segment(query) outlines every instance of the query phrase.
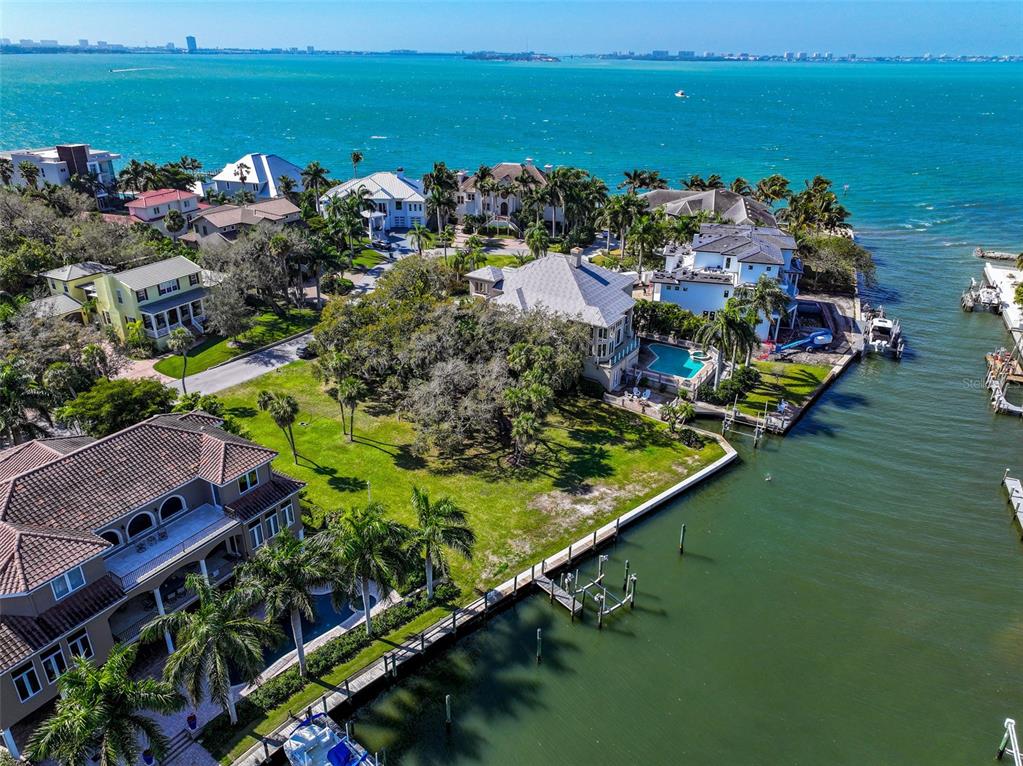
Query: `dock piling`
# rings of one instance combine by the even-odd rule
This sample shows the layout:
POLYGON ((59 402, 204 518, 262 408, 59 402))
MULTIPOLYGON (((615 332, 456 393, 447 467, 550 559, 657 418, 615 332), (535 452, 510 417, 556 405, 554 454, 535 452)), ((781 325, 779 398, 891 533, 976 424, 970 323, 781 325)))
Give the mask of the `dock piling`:
POLYGON ((627 592, 628 588, 630 568, 630 561, 626 558, 625 565, 625 570, 623 582, 623 592, 627 592))
POLYGON ((540 664, 542 660, 542 629, 537 627, 536 636, 537 640, 536 653, 536 658, 537 664, 540 664))
POLYGON ((451 694, 446 694, 445 697, 446 725, 449 730, 452 724, 451 697, 451 694))
POLYGON ((636 590, 637 576, 635 573, 630 576, 630 591, 628 597, 630 605, 630 610, 634 608, 636 590))
POLYGON ((679 545, 679 554, 682 555, 684 554, 684 545, 686 530, 686 526, 684 522, 681 526, 679 545))

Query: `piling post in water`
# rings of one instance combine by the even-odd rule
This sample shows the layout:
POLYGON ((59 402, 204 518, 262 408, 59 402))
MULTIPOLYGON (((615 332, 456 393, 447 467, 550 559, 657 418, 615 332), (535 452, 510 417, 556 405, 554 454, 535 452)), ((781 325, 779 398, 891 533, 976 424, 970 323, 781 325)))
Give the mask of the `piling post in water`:
POLYGON ((625 572, 623 582, 623 592, 627 592, 628 590, 629 577, 630 567, 630 561, 626 558, 625 565, 625 572))
POLYGON ((571 542, 568 549, 568 563, 571 564, 573 556, 572 555, 573 549, 573 545, 571 542))
POLYGON ((447 728, 450 729, 452 724, 451 699, 451 695, 447 694, 445 697, 446 725, 447 728))
POLYGON ((517 598, 517 573, 516 573, 513 578, 513 598, 517 598))
POLYGON ((615 522, 615 539, 617 540, 620 530, 620 517, 616 517, 615 522))
POLYGON ((596 528, 593 532, 593 536, 592 545, 593 549, 597 549, 597 531, 596 528))
POLYGON ((684 545, 686 530, 686 526, 684 522, 681 526, 679 545, 679 554, 682 555, 684 554, 684 545))
POLYGON ((537 628, 536 636, 537 640, 536 651, 536 658, 537 664, 540 664, 542 660, 542 628, 537 628))
POLYGON ((630 576, 630 584, 631 586, 629 596, 630 610, 634 608, 636 590, 637 576, 635 573, 630 576))
POLYGON ((595 597, 598 607, 598 616, 597 625, 598 629, 602 629, 603 618, 604 614, 604 598, 602 594, 596 594, 595 597))
POLYGON ((268 742, 264 738, 263 743, 263 748, 265 759, 269 760, 270 754, 268 742))
POLYGON ((570 611, 571 618, 570 621, 574 623, 574 619, 576 610, 577 597, 573 591, 572 596, 570 611))

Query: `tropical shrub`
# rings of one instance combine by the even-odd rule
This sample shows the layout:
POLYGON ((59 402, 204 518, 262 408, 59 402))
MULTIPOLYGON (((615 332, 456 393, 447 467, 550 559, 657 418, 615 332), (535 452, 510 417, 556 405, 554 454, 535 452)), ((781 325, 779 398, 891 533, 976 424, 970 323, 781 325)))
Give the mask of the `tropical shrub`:
POLYGON ((322 279, 321 286, 323 291, 332 295, 346 295, 351 292, 354 287, 354 283, 350 280, 340 275, 334 274, 329 274, 322 279))
POLYGON ((692 428, 683 428, 679 433, 678 437, 681 443, 686 446, 695 449, 702 449, 707 443, 709 439, 692 428))

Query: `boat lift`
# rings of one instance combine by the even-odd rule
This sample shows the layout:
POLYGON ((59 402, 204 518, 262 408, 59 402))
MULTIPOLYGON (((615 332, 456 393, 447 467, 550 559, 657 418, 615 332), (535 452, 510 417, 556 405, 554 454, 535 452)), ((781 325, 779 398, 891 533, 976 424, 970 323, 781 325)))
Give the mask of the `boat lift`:
POLYGON ((624 597, 619 597, 604 584, 606 573, 605 568, 609 557, 602 553, 598 558, 598 567, 597 576, 587 584, 579 585, 579 571, 563 573, 560 579, 560 585, 572 598, 573 604, 578 600, 580 607, 585 604, 588 596, 597 608, 597 628, 603 628, 603 619, 626 605, 634 607, 637 577, 635 573, 630 574, 628 559, 625 564, 625 575, 623 583, 624 597))
POLYGON ((1021 753, 1016 731, 1016 725, 1014 719, 1006 718, 1004 724, 1004 733, 998 750, 996 756, 997 760, 1002 760, 1003 756, 1007 754, 1011 756, 1014 766, 1023 766, 1023 753, 1021 753))

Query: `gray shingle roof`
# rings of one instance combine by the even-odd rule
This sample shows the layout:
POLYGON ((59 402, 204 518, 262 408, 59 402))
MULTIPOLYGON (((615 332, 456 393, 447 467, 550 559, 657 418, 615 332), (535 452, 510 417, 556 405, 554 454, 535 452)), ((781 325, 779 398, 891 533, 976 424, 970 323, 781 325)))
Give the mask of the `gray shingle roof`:
POLYGON ((68 281, 87 276, 113 271, 111 267, 105 265, 97 262, 89 262, 87 261, 54 268, 39 275, 42 277, 64 281, 68 281))
POLYGON ((466 274, 466 278, 470 278, 480 280, 496 283, 500 281, 504 278, 504 273, 502 269, 494 266, 484 266, 466 274))
POLYGON ((495 303, 514 306, 524 311, 543 307, 560 314, 575 318, 589 325, 607 327, 619 320, 635 303, 630 294, 634 277, 599 267, 584 261, 578 267, 574 265, 574 257, 554 254, 530 262, 519 268, 503 270, 504 281, 502 294, 492 299, 495 303))
POLYGON ((176 256, 161 261, 120 272, 115 275, 116 279, 129 288, 135 290, 147 288, 174 279, 202 272, 202 267, 182 256, 176 256))
POLYGON ((650 191, 641 195, 650 208, 664 207, 665 213, 670 216, 694 215, 699 212, 711 212, 737 224, 754 223, 758 225, 774 226, 776 222, 773 212, 767 205, 726 189, 701 190, 680 190, 666 189, 650 191))
POLYGON ((56 316, 60 317, 81 310, 83 304, 68 295, 62 293, 55 295, 47 296, 30 302, 25 309, 37 318, 56 316))

